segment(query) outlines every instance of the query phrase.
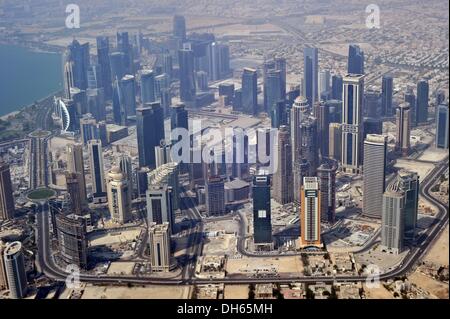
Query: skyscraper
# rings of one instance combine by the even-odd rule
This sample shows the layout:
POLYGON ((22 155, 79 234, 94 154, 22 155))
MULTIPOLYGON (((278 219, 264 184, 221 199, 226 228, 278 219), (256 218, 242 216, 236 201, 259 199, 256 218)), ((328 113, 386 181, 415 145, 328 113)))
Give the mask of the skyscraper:
POLYGON ((206 209, 209 216, 223 215, 226 212, 225 207, 225 196, 224 183, 223 179, 219 176, 210 176, 207 181, 205 189, 206 197, 206 209))
POLYGON ((89 158, 90 164, 90 171, 92 182, 92 190, 94 202, 102 202, 106 201, 106 190, 104 174, 103 155, 102 144, 100 140, 90 140, 88 143, 89 158))
POLYGON ((183 43, 186 39, 186 22, 184 16, 179 15, 175 15, 173 18, 173 35, 174 37, 180 39, 183 43))
POLYGON ((410 129, 411 131, 410 122, 411 115, 410 112, 410 107, 408 103, 403 103, 398 106, 396 113, 396 142, 395 147, 397 152, 401 152, 402 156, 407 156, 409 152, 410 146, 410 129))
POLYGON ((127 74, 125 66, 125 55, 121 52, 113 52, 112 54, 111 52, 109 56, 110 64, 112 81, 118 81, 124 77, 126 73, 127 74))
POLYGON ((416 123, 420 124, 423 123, 427 122, 428 118, 428 109, 429 89, 429 85, 427 81, 423 79, 417 83, 417 91, 416 110, 415 115, 416 113, 416 123))
POLYGON ((329 126, 329 158, 335 159, 336 161, 340 161, 342 156, 341 157, 342 149, 342 125, 339 123, 330 123, 329 126))
POLYGON ((146 104, 144 108, 139 108, 136 110, 137 114, 137 127, 136 125, 139 157, 139 166, 142 167, 147 166, 150 168, 156 168, 155 153, 155 146, 158 146, 165 137, 163 111, 159 103, 155 102, 155 103, 146 104))
POLYGON ((358 45, 349 45, 348 64, 348 71, 346 71, 350 74, 364 74, 364 53, 358 45))
POLYGON ((293 161, 298 163, 300 159, 301 145, 301 137, 300 124, 302 119, 308 115, 310 107, 306 98, 299 95, 295 100, 290 112, 290 121, 291 121, 290 125, 292 145, 293 161))
POLYGON ((329 104, 321 102, 318 106, 317 119, 317 134, 318 132, 317 141, 317 145, 320 149, 320 155, 322 159, 328 157, 329 151, 329 125, 333 117, 332 110, 329 104))
POLYGON ((274 182, 274 199, 281 204, 285 204, 293 202, 293 191, 292 187, 293 183, 292 154, 292 148, 291 144, 290 135, 287 126, 280 126, 278 134, 278 142, 276 148, 278 161, 277 169, 273 176, 274 182))
POLYGON ((25 297, 27 289, 27 279, 22 244, 17 241, 7 244, 2 257, 4 261, 9 292, 10 299, 20 299, 25 297))
POLYGON ((322 221, 326 221, 332 224, 335 220, 335 212, 336 190, 335 191, 336 183, 336 177, 337 163, 323 163, 317 170, 317 176, 319 180, 319 187, 321 194, 321 213, 320 213, 322 221))
POLYGON ((183 49, 178 51, 179 67, 180 91, 180 99, 182 102, 189 103, 195 106, 196 90, 196 85, 194 67, 194 54, 192 50, 187 49, 183 49))
POLYGON ((77 174, 80 198, 84 205, 86 205, 87 196, 86 187, 85 175, 83 153, 83 146, 78 143, 74 144, 68 144, 66 149, 67 159, 67 170, 69 173, 73 173, 77 174))
POLYGON ((150 257, 151 270, 154 272, 166 272, 170 271, 171 265, 171 246, 169 229, 169 225, 166 221, 166 223, 160 224, 153 223, 149 225, 149 231, 150 257))
POLYGON ((126 175, 122 173, 119 167, 115 166, 111 170, 108 175, 107 191, 108 199, 108 205, 109 211, 113 220, 118 223, 122 224, 126 223, 130 221, 132 217, 131 210, 131 190, 128 184, 128 180, 126 175))
POLYGON ((307 160, 309 162, 310 168, 309 176, 315 176, 317 168, 319 164, 319 147, 317 139, 318 135, 317 121, 315 117, 310 116, 306 116, 301 120, 300 125, 301 146, 300 149, 300 157, 307 160))
POLYGON ((277 70, 269 70, 265 75, 265 79, 264 89, 267 91, 263 93, 265 99, 264 104, 267 109, 265 110, 271 117, 272 123, 272 127, 276 127, 274 125, 275 121, 274 117, 275 117, 276 104, 281 100, 283 100, 281 93, 282 77, 281 71, 277 70))
POLYGON ((243 112, 248 114, 257 115, 258 111, 257 94, 257 70, 249 68, 244 68, 242 75, 242 108, 243 112))
POLYGON ((343 96, 342 131, 342 144, 341 163, 344 173, 357 174, 362 163, 361 153, 362 125, 362 114, 361 114, 364 92, 364 75, 358 74, 347 74, 343 80, 344 85, 343 96))
POLYGON ((397 184, 398 188, 402 190, 405 194, 404 215, 404 239, 414 239, 416 234, 417 221, 418 215, 419 191, 419 175, 415 172, 409 171, 402 169, 397 174, 396 181, 393 182, 397 184))
POLYGON ((304 177, 301 192, 301 205, 300 226, 301 228, 300 247, 315 246, 321 246, 321 226, 320 228, 321 220, 321 194, 319 188, 320 180, 316 177, 304 177))
POLYGON ((389 75, 384 75, 382 78, 382 82, 381 103, 381 115, 384 116, 388 116, 392 115, 393 111, 392 105, 393 89, 393 77, 389 75))
POLYGON ((81 197, 80 190, 80 182, 78 178, 80 174, 66 172, 65 176, 66 180, 66 185, 67 191, 69 195, 69 200, 72 214, 73 213, 79 216, 83 215, 83 206, 84 202, 81 197))
POLYGON ((104 94, 106 99, 108 100, 112 98, 112 87, 111 85, 112 81, 111 68, 109 56, 109 41, 108 37, 100 36, 96 38, 97 50, 97 55, 98 63, 100 67, 101 75, 101 86, 104 90, 104 94))
POLYGON ((382 198, 385 188, 385 176, 387 147, 387 137, 382 135, 368 134, 364 143, 364 165, 363 170, 364 174, 363 185, 363 214, 372 217, 377 218, 381 217, 382 205, 382 198))
POLYGON ((333 75, 332 78, 332 85, 331 92, 332 90, 331 98, 334 99, 338 100, 342 100, 343 78, 339 75, 333 75))
POLYGON ((252 194, 253 192, 253 214, 254 236, 254 242, 257 246, 257 244, 271 244, 272 242, 271 208, 270 184, 270 180, 269 176, 262 175, 258 175, 253 177, 252 194))
POLYGON ((444 104, 436 106, 436 139, 435 143, 437 148, 449 149, 449 106, 444 104))
POLYGON ((135 77, 127 73, 119 82, 119 97, 121 112, 123 114, 125 114, 125 118, 133 117, 136 113, 136 90, 135 77))
POLYGON ((411 127, 415 127, 417 125, 416 110, 416 97, 414 93, 413 89, 411 86, 407 86, 406 93, 405 91, 404 98, 404 102, 409 103, 410 107, 411 117, 411 127))
MULTIPOLYGON (((371 118, 378 118, 379 114, 378 110, 380 109, 381 103, 381 97, 379 91, 371 89, 369 89, 365 91, 364 98, 363 117, 364 116, 371 118)), ((381 111, 383 116, 386 115, 383 111, 382 109, 381 111)))
POLYGON ((319 97, 318 86, 318 48, 304 48, 304 73, 303 80, 304 78, 303 86, 303 90, 302 94, 307 98, 309 104, 312 105, 317 102, 319 97))
POLYGON ((404 241, 404 225, 405 203, 405 193, 394 183, 388 186, 385 193, 383 195, 381 237, 381 248, 393 254, 397 254, 402 253, 404 241))
POLYGON ((330 88, 330 81, 331 75, 329 70, 321 70, 319 74, 319 100, 322 100, 322 97, 327 97, 327 98, 323 100, 327 100, 329 95, 331 95, 330 88))
POLYGON ((87 71, 90 64, 89 47, 89 43, 85 43, 81 45, 78 41, 74 39, 70 45, 68 46, 63 58, 64 60, 64 82, 65 88, 66 98, 71 99, 70 88, 77 88, 81 90, 85 90, 88 86, 88 82, 87 71))
POLYGON ((13 190, 11 181, 10 170, 9 165, 0 160, 0 220, 8 220, 14 218, 15 207, 13 194, 13 190))
POLYGON ((155 94, 155 83, 154 74, 152 70, 142 70, 141 73, 141 100, 142 104, 151 103, 151 102, 155 102, 156 99, 155 94))
POLYGON ((149 185, 146 193, 147 207, 147 213, 149 224, 153 223, 160 224, 166 223, 169 225, 169 229, 171 233, 175 233, 175 218, 173 208, 174 195, 172 187, 165 183, 161 183, 157 184, 149 185))
POLYGON ((134 74, 133 61, 133 56, 132 47, 129 41, 129 36, 128 32, 117 32, 116 37, 117 50, 123 54, 124 60, 123 58, 125 71, 128 74, 134 74))
POLYGON ((74 264, 83 269, 87 269, 87 254, 88 244, 86 234, 86 220, 79 216, 72 214, 66 216, 62 213, 60 213, 55 215, 56 223, 56 228, 60 255, 66 264, 74 264))

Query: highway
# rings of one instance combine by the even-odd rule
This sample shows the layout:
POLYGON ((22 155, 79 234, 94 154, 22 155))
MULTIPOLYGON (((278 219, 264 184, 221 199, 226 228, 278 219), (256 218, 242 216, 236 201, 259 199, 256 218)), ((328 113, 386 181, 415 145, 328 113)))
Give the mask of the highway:
MULTIPOLYGON (((93 275, 81 274, 79 279, 83 282, 110 284, 124 284, 122 283, 165 285, 224 283, 239 283, 243 284, 250 283, 288 283, 293 281, 306 283, 323 282, 348 282, 365 281, 367 276, 292 276, 257 278, 241 276, 237 277, 228 277, 221 279, 198 279, 193 276, 196 258, 201 255, 202 241, 198 241, 204 229, 200 221, 192 230, 194 236, 191 240, 188 250, 189 262, 180 279, 173 279, 145 277, 93 275)), ((412 248, 399 267, 386 273, 380 274, 380 279, 384 280, 404 275, 421 259, 448 222, 448 207, 429 195, 429 191, 438 177, 446 171, 449 162, 447 158, 426 177, 421 185, 420 194, 438 208, 437 218, 438 222, 419 237, 416 247, 412 248)), ((49 234, 49 217, 48 206, 44 204, 36 217, 37 224, 38 266, 49 278, 60 281, 65 281, 66 273, 55 265, 51 252, 49 234)), ((187 207, 188 216, 197 221, 201 220, 199 212, 194 208, 187 207)))

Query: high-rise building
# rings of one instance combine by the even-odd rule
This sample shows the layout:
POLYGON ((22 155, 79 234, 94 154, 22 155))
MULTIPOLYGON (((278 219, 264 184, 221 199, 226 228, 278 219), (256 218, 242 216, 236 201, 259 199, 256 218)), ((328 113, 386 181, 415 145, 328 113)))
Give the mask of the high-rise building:
POLYGON ((111 85, 112 81, 111 68, 109 56, 109 38, 104 36, 100 36, 96 38, 97 50, 97 57, 98 63, 100 67, 100 82, 103 89, 106 100, 112 99, 112 87, 111 85))
POLYGON ((318 135, 317 121, 315 117, 310 116, 306 116, 301 120, 300 125, 301 146, 300 151, 300 157, 307 160, 309 162, 310 168, 309 176, 315 176, 317 168, 319 164, 319 147, 317 139, 318 135))
POLYGON ((361 112, 364 94, 364 75, 358 74, 349 74, 344 77, 343 81, 344 85, 343 94, 342 130, 342 144, 341 163, 344 173, 355 174, 359 172, 362 160, 361 156, 362 122, 362 116, 361 112))
POLYGON ((258 111, 257 94, 257 70, 249 68, 244 68, 242 75, 242 111, 248 114, 257 115, 258 111))
POLYGON ((162 57, 162 73, 167 75, 169 78, 170 81, 173 77, 173 59, 171 55, 169 54, 163 54, 162 57))
POLYGON ((182 102, 189 103, 195 106, 196 90, 196 85, 194 67, 194 51, 187 49, 178 50, 179 67, 180 91, 180 99, 182 102))
POLYGON ((5 249, 3 255, 6 274, 8 285, 10 299, 19 299, 23 298, 26 294, 27 288, 27 280, 24 257, 23 250, 21 242, 16 241, 8 244, 5 249))
POLYGON ((350 74, 364 74, 364 53, 358 45, 349 45, 348 64, 348 71, 346 71, 350 74))
POLYGON ((449 106, 444 104, 436 106, 436 139, 435 143, 437 148, 449 149, 449 106))
POLYGON ((125 118, 133 117, 136 113, 136 90, 135 77, 127 73, 119 82, 119 97, 121 113, 124 114, 125 118))
POLYGON ((206 209, 209 216, 222 215, 226 212, 225 203, 225 196, 224 183, 223 179, 219 176, 210 176, 207 181, 205 189, 206 199, 206 209))
POLYGON ((154 223, 159 224, 168 223, 171 233, 175 233, 175 218, 173 208, 174 195, 172 187, 165 183, 159 183, 157 184, 149 185, 146 193, 147 207, 147 214, 149 223, 154 223))
POLYGON ((79 216, 83 215, 83 208, 84 210, 83 204, 84 202, 81 197, 80 190, 80 182, 78 178, 80 174, 66 172, 65 176, 66 180, 66 183, 67 191, 69 195, 69 200, 72 214, 73 213, 79 216))
POLYGON ((403 103, 398 106, 396 113, 396 142, 395 147, 397 152, 401 152, 402 156, 407 156, 409 152, 410 146, 410 132, 411 128, 410 123, 411 116, 410 111, 410 107, 408 103, 403 103))
POLYGON ((318 86, 318 48, 304 48, 304 69, 303 80, 304 78, 303 86, 303 90, 302 94, 307 98, 309 104, 312 105, 317 102, 319 97, 318 86))
POLYGON ((320 103, 317 108, 318 108, 317 117, 317 145, 320 149, 320 155, 322 159, 328 157, 329 151, 329 125, 333 117, 332 111, 333 111, 329 104, 325 103, 320 103))
POLYGON ((125 66, 125 57, 124 53, 120 52, 113 52, 112 54, 111 52, 109 56, 110 64, 112 81, 118 81, 124 77, 126 73, 127 74, 125 66))
POLYGON ((333 159, 339 161, 341 160, 342 146, 342 125, 339 123, 330 123, 329 126, 329 152, 328 156, 333 159))
POLYGON ((171 265, 171 251, 170 232, 169 225, 166 221, 165 223, 159 224, 153 223, 149 225, 149 234, 150 254, 150 258, 151 270, 154 272, 166 272, 170 271, 171 265))
POLYGON ((293 178, 292 153, 292 149, 289 131, 287 126, 280 126, 278 134, 278 142, 276 148, 277 153, 278 163, 276 171, 273 177, 274 185, 274 199, 281 204, 285 204, 293 202, 293 191, 292 187, 293 183, 293 178))
POLYGON ((331 97, 330 83, 331 75, 329 70, 321 70, 319 74, 319 97, 321 101, 323 96, 328 98, 324 99, 322 100, 327 100, 330 95, 331 97))
POLYGON ((253 178, 252 192, 253 196, 253 214, 254 236, 254 242, 256 245, 261 244, 271 244, 272 242, 271 208, 270 184, 270 180, 269 176, 262 175, 258 175, 253 178))
POLYGON ((142 70, 141 73, 141 100, 142 104, 150 103, 156 101, 155 90, 155 81, 154 74, 152 70, 142 70))
POLYGON ((8 220, 14 218, 15 207, 13 193, 10 171, 9 165, 0 160, 0 220, 8 220))
POLYGON ((0 239, 0 292, 1 290, 5 290, 9 287, 8 286, 6 271, 4 257, 4 251, 6 247, 6 245, 0 239))
POLYGON ((55 215, 56 222, 56 226, 60 255, 66 264, 74 264, 83 269, 86 269, 88 264, 87 259, 87 249, 88 249, 86 233, 86 221, 83 217, 71 214, 65 216, 62 212, 55 215))
POLYGON ((173 18, 173 35, 176 39, 177 38, 183 42, 186 40, 186 22, 184 16, 179 15, 175 15, 173 18))
POLYGON ((383 122, 381 118, 364 118, 363 121, 363 136, 364 140, 366 138, 368 134, 375 134, 382 135, 383 126, 383 122))
POLYGON ((123 54, 123 58, 125 71, 128 74, 134 74, 133 61, 133 52, 132 47, 129 41, 129 36, 128 32, 117 32, 116 37, 117 50, 123 54))
POLYGON ((381 235, 381 248, 386 251, 394 254, 398 254, 402 252, 404 243, 404 225, 405 203, 405 193, 394 183, 388 186, 383 196, 381 235))
POLYGON ((394 181, 399 189, 400 189, 405 193, 404 216, 404 239, 414 239, 416 234, 417 222, 418 214, 419 192, 419 177, 417 173, 409 171, 402 169, 397 174, 396 182, 394 181))
POLYGON ((120 154, 117 159, 117 163, 116 164, 120 169, 121 173, 124 175, 127 180, 129 189, 130 189, 130 192, 133 192, 133 170, 130 156, 126 154, 120 154))
POLYGON ((392 115, 393 111, 392 105, 393 89, 393 77, 389 75, 384 75, 382 78, 381 104, 381 115, 384 116, 388 116, 392 115))
POLYGON ((420 80, 417 84, 417 91, 416 110, 415 114, 416 116, 416 120, 415 122, 419 124, 427 122, 428 118, 428 109, 429 89, 429 85, 427 81, 425 80, 420 80))
POLYGON ((92 89, 90 88, 86 90, 87 104, 87 112, 91 114, 96 120, 97 121, 102 121, 106 120, 106 112, 104 91, 103 88, 98 88, 92 89))
POLYGON ((90 171, 92 182, 92 191, 94 202, 102 202, 106 201, 106 190, 104 173, 103 156, 102 144, 100 140, 90 140, 88 143, 88 147, 90 167, 90 171))
MULTIPOLYGON (((369 89, 365 91, 364 98, 363 116, 371 118, 379 118, 379 114, 378 110, 380 109, 382 97, 381 99, 380 92, 372 89, 369 89)), ((383 112, 382 115, 386 115, 383 112)))
POLYGON ((284 100, 281 93, 282 77, 281 71, 272 69, 268 71, 265 75, 264 82, 265 80, 264 87, 264 105, 268 108, 264 110, 271 116, 272 122, 272 127, 277 127, 273 125, 275 122, 274 115, 276 105, 280 100, 284 100))
POLYGON ((310 107, 306 98, 299 95, 295 100, 290 112, 290 124, 291 136, 292 144, 293 162, 299 162, 301 158, 300 154, 301 152, 301 144, 302 146, 301 135, 300 124, 303 118, 307 116, 309 112, 310 107))
POLYGON ((411 86, 407 86, 407 89, 404 95, 404 102, 409 103, 410 107, 411 117, 411 127, 415 127, 417 125, 416 110, 416 97, 414 93, 413 89, 411 86))
POLYGON ((147 166, 150 168, 156 168, 155 153, 155 146, 161 145, 161 141, 164 140, 165 135, 164 128, 164 120, 163 111, 159 103, 155 102, 155 103, 146 104, 144 108, 137 108, 137 135, 139 158, 139 166, 142 167, 147 166))
POLYGON ((67 159, 67 172, 77 174, 80 198, 84 205, 88 204, 87 203, 87 197, 86 186, 84 165, 83 152, 83 146, 78 143, 73 144, 68 144, 66 149, 67 159))
POLYGON ((363 214, 372 217, 377 218, 381 217, 382 205, 382 198, 385 188, 385 174, 387 150, 387 137, 382 135, 368 134, 364 142, 364 165, 363 170, 364 174, 363 185, 363 214))
POLYGON ((120 168, 116 166, 112 168, 108 175, 107 191, 108 199, 108 205, 109 211, 111 216, 114 221, 122 224, 126 223, 130 221, 132 217, 131 208, 131 195, 132 191, 129 186, 127 176, 121 172, 120 168))
POLYGON ((304 177, 301 192, 301 201, 300 224, 301 230, 300 243, 300 247, 315 246, 321 246, 321 215, 321 195, 319 187, 320 180, 316 177, 304 177))
POLYGON ((326 221, 332 224, 335 220, 335 216, 336 186, 336 177, 337 163, 333 162, 334 163, 323 163, 317 170, 317 175, 320 184, 319 188, 321 193, 321 213, 320 213, 322 221, 326 221))
POLYGON ((332 91, 331 97, 332 99, 341 100, 342 100, 343 80, 341 76, 339 75, 333 75, 332 78, 332 82, 331 93, 332 91))
POLYGON ((66 98, 71 100, 70 88, 77 88, 81 90, 85 90, 88 86, 88 80, 87 71, 90 64, 89 47, 89 43, 80 44, 75 38, 69 46, 68 46, 63 58, 64 62, 64 82, 66 98))

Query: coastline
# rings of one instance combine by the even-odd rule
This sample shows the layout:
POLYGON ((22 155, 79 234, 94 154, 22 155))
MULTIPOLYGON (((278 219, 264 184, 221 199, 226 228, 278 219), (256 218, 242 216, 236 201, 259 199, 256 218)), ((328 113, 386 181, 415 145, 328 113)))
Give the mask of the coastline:
POLYGON ((28 107, 27 105, 26 107, 24 107, 20 110, 14 111, 4 115, 0 116, 0 119, 4 121, 7 121, 10 116, 14 116, 21 112, 21 110, 22 110, 28 107))

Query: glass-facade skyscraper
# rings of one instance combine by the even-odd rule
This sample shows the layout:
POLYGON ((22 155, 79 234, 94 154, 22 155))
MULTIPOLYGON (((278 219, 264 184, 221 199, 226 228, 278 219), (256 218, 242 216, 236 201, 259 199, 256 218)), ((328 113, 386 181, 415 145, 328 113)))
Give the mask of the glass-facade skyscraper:
POLYGON ((303 94, 307 99, 309 104, 312 105, 317 101, 319 97, 318 86, 318 48, 304 48, 304 63, 303 90, 303 94))
POLYGON ((265 244, 272 243, 271 207, 270 184, 269 176, 258 175, 253 178, 252 192, 253 194, 253 214, 254 236, 254 244, 265 244))

